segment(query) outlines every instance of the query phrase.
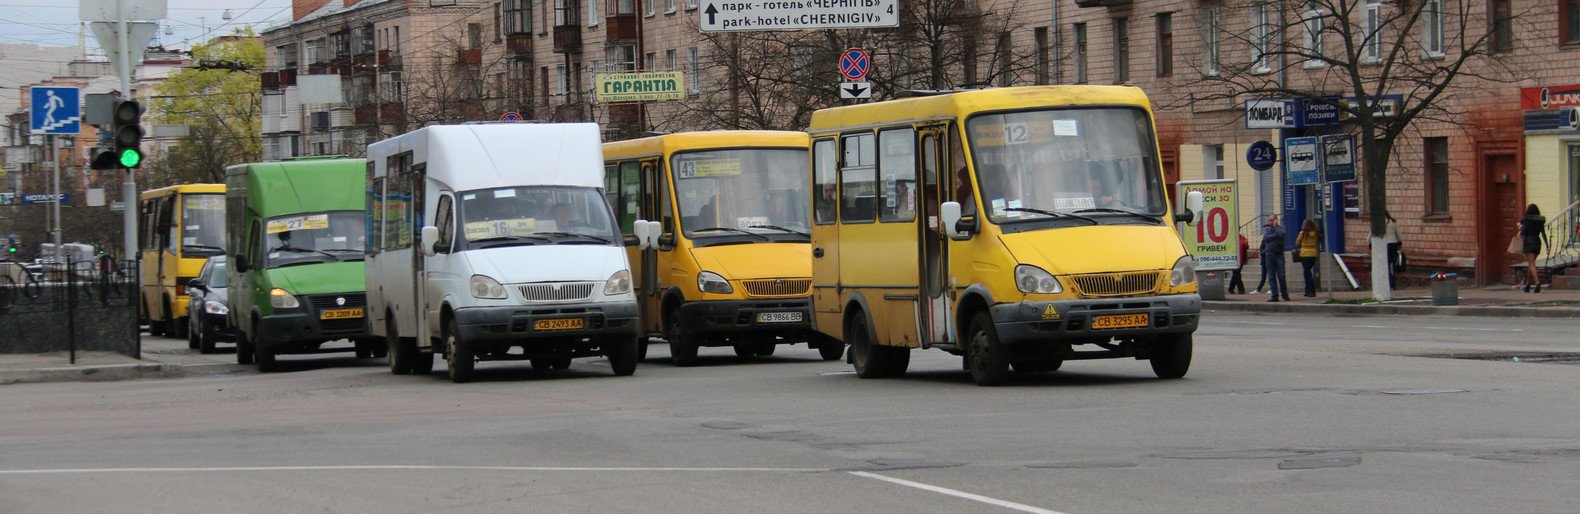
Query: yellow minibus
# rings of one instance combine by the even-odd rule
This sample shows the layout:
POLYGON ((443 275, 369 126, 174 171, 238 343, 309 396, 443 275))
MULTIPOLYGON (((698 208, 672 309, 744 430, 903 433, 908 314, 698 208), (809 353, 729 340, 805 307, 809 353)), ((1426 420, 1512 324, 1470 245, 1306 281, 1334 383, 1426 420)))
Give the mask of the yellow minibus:
MULTIPOLYGON (((779 344, 807 343, 829 361, 840 357, 843 345, 810 331, 809 172, 806 133, 783 131, 707 131, 669 134, 604 144, 606 193, 625 234, 637 290, 644 335, 667 339, 674 362, 682 367, 696 363, 699 347, 732 346, 740 358, 771 355, 779 344)), ((639 352, 645 358, 645 342, 639 352)))
POLYGON ((167 335, 179 338, 188 338, 191 349, 197 349, 197 342, 189 337, 187 283, 198 276, 207 258, 225 254, 225 186, 221 184, 186 184, 145 191, 140 195, 139 222, 141 253, 141 298, 139 303, 141 318, 147 321, 151 335, 167 335))
POLYGON ((1175 222, 1194 223, 1201 195, 1188 196, 1192 209, 1173 215, 1165 189, 1149 101, 1139 88, 1116 86, 1037 86, 920 94, 908 98, 819 110, 811 118, 813 303, 815 330, 851 345, 849 360, 862 378, 894 377, 906 372, 911 348, 939 348, 961 357, 977 385, 1002 385, 1010 372, 1054 371, 1066 360, 1120 358, 1147 359, 1158 377, 1177 378, 1187 373, 1201 305, 1192 262, 1176 232, 1175 222))

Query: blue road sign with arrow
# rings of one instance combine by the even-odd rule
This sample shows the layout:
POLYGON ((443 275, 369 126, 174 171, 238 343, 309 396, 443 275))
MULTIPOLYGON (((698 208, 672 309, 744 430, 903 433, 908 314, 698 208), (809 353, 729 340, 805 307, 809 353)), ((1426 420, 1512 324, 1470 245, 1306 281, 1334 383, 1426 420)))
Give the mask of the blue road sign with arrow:
POLYGON ((81 102, 78 87, 31 87, 30 115, 32 132, 44 134, 78 134, 81 130, 81 102))

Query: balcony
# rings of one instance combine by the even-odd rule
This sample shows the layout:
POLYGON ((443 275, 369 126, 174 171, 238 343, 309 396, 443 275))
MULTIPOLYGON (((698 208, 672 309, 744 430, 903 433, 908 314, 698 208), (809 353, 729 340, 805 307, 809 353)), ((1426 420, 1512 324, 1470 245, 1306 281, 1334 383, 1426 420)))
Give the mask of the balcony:
POLYGON ((297 68, 293 67, 280 70, 277 72, 279 76, 280 88, 294 86, 297 84, 297 68))
POLYGON ((524 34, 522 35, 514 35, 508 36, 506 41, 508 53, 519 55, 531 55, 533 48, 531 34, 524 34))
POLYGON ((571 53, 580 52, 582 45, 581 35, 582 29, 579 25, 572 24, 570 25, 562 25, 553 27, 553 52, 560 53, 571 53))
POLYGON ((1128 6, 1132 4, 1131 0, 1074 0, 1077 7, 1113 7, 1128 6))
POLYGON ((307 68, 307 74, 312 75, 318 75, 327 73, 328 69, 328 63, 324 62, 318 62, 314 63, 310 63, 307 68))
POLYGON ((400 57, 398 54, 394 54, 389 50, 380 50, 377 54, 377 66, 383 68, 398 68, 400 65, 400 57))
POLYGON ((607 31, 606 40, 611 43, 620 42, 628 42, 638 39, 637 18, 635 14, 614 14, 606 17, 606 21, 607 31))
POLYGON ((280 89, 279 72, 264 72, 260 74, 261 86, 263 90, 275 90, 280 89))
POLYGON ((481 49, 459 49, 457 52, 457 62, 464 65, 481 65, 481 49))

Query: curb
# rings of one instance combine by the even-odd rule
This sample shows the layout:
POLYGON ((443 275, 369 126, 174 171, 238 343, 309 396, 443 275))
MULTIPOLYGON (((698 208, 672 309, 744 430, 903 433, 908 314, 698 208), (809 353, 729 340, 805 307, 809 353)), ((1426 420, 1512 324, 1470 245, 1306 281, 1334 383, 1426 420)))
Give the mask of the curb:
POLYGON ((171 378, 238 371, 243 370, 242 366, 235 364, 194 364, 188 365, 164 363, 136 363, 113 365, 41 368, 10 370, 0 370, 0 385, 74 381, 81 382, 171 378))
POLYGON ((1503 306, 1442 306, 1375 304, 1368 305, 1352 304, 1309 304, 1276 302, 1204 301, 1204 310, 1332 315, 1337 314, 1364 315, 1404 315, 1543 318, 1556 319, 1580 319, 1580 309, 1570 308, 1517 307, 1503 306))

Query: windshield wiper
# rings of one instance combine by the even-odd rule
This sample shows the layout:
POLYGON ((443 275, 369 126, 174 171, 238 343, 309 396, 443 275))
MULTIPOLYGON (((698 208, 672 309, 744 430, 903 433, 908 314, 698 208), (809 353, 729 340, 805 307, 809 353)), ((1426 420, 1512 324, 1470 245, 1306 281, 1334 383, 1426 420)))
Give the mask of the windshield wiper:
POLYGON ((1109 208, 1089 208, 1075 211, 1073 212, 1094 212, 1117 213, 1130 215, 1142 218, 1157 223, 1162 223, 1161 219, 1155 216, 1140 212, 1123 209, 1109 208))
POLYGON ((567 236, 574 237, 581 237, 594 240, 604 244, 609 244, 610 240, 600 237, 586 234, 567 232, 539 232, 536 234, 544 235, 559 236, 563 237, 567 236))
POLYGON ((760 238, 765 241, 770 241, 770 238, 764 235, 737 228, 723 227, 708 227, 699 229, 692 230, 692 232, 705 232, 724 231, 735 232, 760 238))
POLYGON ((539 240, 547 243, 551 241, 548 238, 536 236, 495 236, 469 241, 473 244, 485 244, 484 248, 519 244, 522 245, 533 245, 538 244, 528 240, 539 240), (497 244, 486 244, 488 243, 499 243, 497 244))
POLYGON ((1101 223, 1092 218, 1075 214, 1031 208, 1015 207, 1001 208, 1001 210, 1006 211, 1028 212, 1046 215, 1052 217, 1058 217, 1071 218, 1083 220, 1093 225, 1097 225, 1101 223))
POLYGON ((220 253, 224 253, 224 249, 220 247, 200 244, 184 244, 181 246, 185 249, 197 249, 216 252, 220 253))
POLYGON ((319 250, 296 247, 287 245, 274 248, 278 251, 289 251, 297 253, 315 253, 323 255, 333 260, 338 261, 339 259, 332 254, 319 250))
POLYGON ((778 230, 803 236, 808 237, 811 236, 807 233, 775 225, 752 225, 747 228, 758 228, 778 230))
POLYGON ((342 261, 347 262, 361 261, 365 260, 364 251, 359 249, 339 248, 335 248, 333 249, 325 249, 324 252, 340 252, 355 253, 356 255, 349 255, 341 258, 342 261))

